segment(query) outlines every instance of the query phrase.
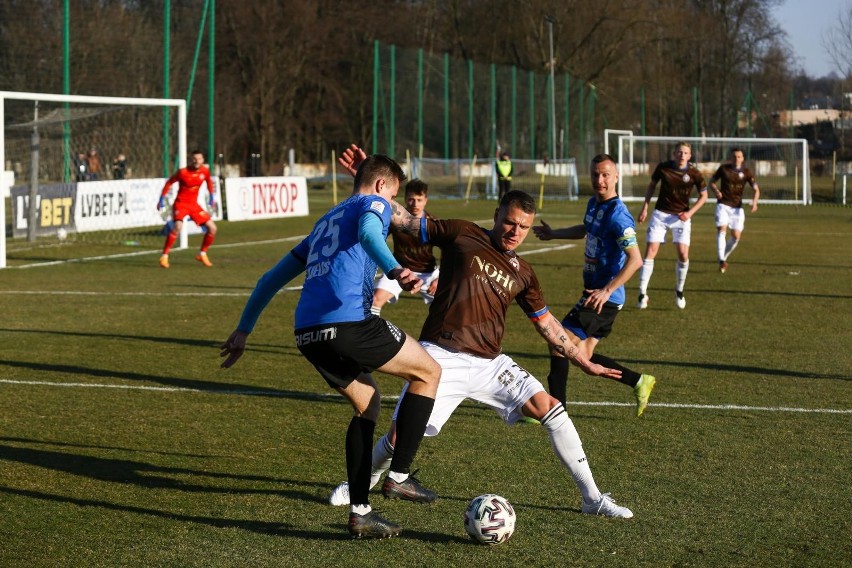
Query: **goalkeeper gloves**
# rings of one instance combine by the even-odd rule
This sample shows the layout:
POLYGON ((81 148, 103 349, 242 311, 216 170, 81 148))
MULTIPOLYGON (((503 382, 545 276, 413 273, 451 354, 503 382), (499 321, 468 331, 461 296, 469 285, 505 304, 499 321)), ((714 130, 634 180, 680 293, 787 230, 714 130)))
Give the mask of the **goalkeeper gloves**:
POLYGON ((163 209, 165 205, 165 196, 161 196, 159 199, 157 207, 158 210, 163 209))
POLYGON ((209 199, 208 204, 211 209, 214 208, 215 204, 215 199, 213 195, 210 195, 209 199))

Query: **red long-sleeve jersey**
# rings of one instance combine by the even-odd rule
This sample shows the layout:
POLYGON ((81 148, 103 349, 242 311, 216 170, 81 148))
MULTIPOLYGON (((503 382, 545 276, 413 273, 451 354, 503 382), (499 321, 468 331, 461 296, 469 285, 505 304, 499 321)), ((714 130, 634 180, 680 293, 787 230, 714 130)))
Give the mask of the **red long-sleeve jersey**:
POLYGON ((167 180, 161 193, 162 198, 167 195, 172 185, 176 182, 179 184, 176 201, 184 201, 196 203, 198 198, 198 193, 201 187, 202 183, 207 183, 207 189, 211 196, 214 194, 214 186, 208 166, 203 165, 196 169, 191 169, 187 167, 180 169, 167 180))

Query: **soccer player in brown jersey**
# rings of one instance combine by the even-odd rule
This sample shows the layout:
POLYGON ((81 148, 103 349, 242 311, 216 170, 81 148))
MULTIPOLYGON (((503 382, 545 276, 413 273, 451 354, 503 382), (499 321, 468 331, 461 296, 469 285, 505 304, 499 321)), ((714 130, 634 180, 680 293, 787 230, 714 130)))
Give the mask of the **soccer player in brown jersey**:
MULTIPOLYGON (((393 240, 393 255, 401 266, 409 269, 424 283, 419 292, 425 303, 429 304, 433 299, 438 284, 439 272, 432 245, 422 243, 417 237, 400 231, 392 225, 390 230, 393 240)), ((428 202, 428 185, 421 180, 415 179, 408 182, 405 189, 405 206, 407 211, 415 217, 430 217, 425 208, 428 202)), ((371 310, 374 315, 380 316, 385 303, 396 303, 402 290, 398 282, 383 275, 376 284, 371 310)))
POLYGON ((719 270, 722 274, 728 270, 728 258, 738 244, 744 227, 745 215, 742 204, 745 185, 749 183, 754 193, 751 206, 751 213, 757 212, 760 192, 752 172, 744 166, 744 154, 741 148, 732 148, 731 153, 731 162, 720 166, 710 180, 710 186, 717 198, 717 205, 715 213, 715 224, 717 228, 717 246, 719 270), (726 233, 730 226, 731 236, 726 239, 726 233), (721 190, 715 183, 721 180, 721 190))
MULTIPOLYGON (((470 398, 490 406, 510 425, 526 417, 537 419, 547 431, 555 454, 569 471, 582 495, 582 513, 629 519, 634 514, 598 490, 578 433, 562 404, 547 393, 540 381, 501 351, 508 307, 514 301, 523 309, 539 333, 552 347, 589 374, 618 378, 622 372, 591 363, 576 346, 580 339, 565 329, 549 311, 533 268, 515 252, 525 239, 533 225, 536 209, 534 197, 514 189, 503 196, 494 214, 493 227, 489 230, 468 221, 418 219, 393 202, 393 223, 403 230, 439 247, 441 251, 441 276, 437 291, 420 335, 420 343, 442 368, 442 376, 425 435, 435 437, 461 402, 470 398)), ((394 453, 395 427, 393 422, 390 431, 377 442, 373 449, 373 486, 388 466, 394 453)), ((356 147, 343 152, 340 162, 350 173, 365 153, 356 147)), ((332 494, 329 501, 336 506, 349 503, 348 487, 342 483, 332 494)), ((406 398, 405 389, 399 403, 406 398)))
POLYGON ((678 260, 676 267, 675 301, 678 308, 683 309, 686 305, 683 290, 689 266, 688 256, 691 230, 691 218, 703 205, 707 199, 706 183, 700 171, 689 161, 692 155, 691 146, 686 142, 679 142, 674 148, 673 159, 657 165, 647 189, 643 206, 638 217, 638 222, 643 223, 648 217, 648 209, 649 203, 655 192, 657 184, 660 184, 660 193, 647 230, 645 254, 639 276, 639 294, 637 306, 640 310, 647 308, 648 302, 647 288, 653 272, 655 259, 661 244, 665 242, 666 233, 671 229, 673 242, 677 249, 678 260), (698 189, 698 199, 690 207, 690 198, 693 188, 698 189))

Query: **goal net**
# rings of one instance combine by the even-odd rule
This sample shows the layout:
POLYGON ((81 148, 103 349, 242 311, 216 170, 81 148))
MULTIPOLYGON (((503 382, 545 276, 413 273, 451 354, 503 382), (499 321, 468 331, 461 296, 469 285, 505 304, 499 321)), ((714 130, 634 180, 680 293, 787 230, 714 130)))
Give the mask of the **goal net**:
MULTIPOLYGON (((446 198, 475 199, 497 199, 499 193, 497 183, 496 162, 494 158, 477 158, 472 160, 456 159, 414 158, 411 162, 409 177, 423 179, 429 186, 430 195, 446 198)), ((516 159, 512 158, 513 170, 511 188, 524 191, 538 198, 553 200, 578 199, 578 179, 575 159, 543 161, 516 159)))
MULTIPOLYGON (((688 142, 692 148, 691 162, 695 163, 708 182, 720 165, 730 161, 731 148, 739 148, 744 152, 745 164, 753 173, 760 190, 760 203, 795 204, 808 204, 812 202, 809 170, 808 144, 806 139, 750 138, 726 138, 639 136, 621 133, 616 135, 617 141, 610 149, 619 166, 619 195, 626 201, 640 201, 644 199, 652 174, 658 163, 671 159, 674 148, 681 141, 688 142)), ((751 200, 750 188, 746 187, 745 200, 751 200)))
POLYGON ((162 229, 166 221, 156 210, 156 203, 166 178, 180 165, 186 165, 186 113, 184 100, 80 96, 0 91, 0 164, 2 172, 0 190, 3 194, 0 239, 0 267, 65 259, 114 254, 133 251, 129 247, 160 247, 162 229), (34 196, 35 207, 29 207, 34 196))

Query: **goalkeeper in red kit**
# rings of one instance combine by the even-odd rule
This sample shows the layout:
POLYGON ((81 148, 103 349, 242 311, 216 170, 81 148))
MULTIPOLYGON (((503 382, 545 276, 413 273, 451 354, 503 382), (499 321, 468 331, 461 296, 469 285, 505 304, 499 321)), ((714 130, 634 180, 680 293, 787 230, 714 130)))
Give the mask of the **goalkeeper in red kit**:
POLYGON ((199 253, 195 258, 205 266, 213 266, 206 253, 215 238, 217 228, 210 214, 201 207, 198 202, 198 193, 202 184, 206 182, 209 195, 209 205, 212 210, 215 204, 215 192, 209 168, 204 163, 204 155, 199 149, 192 152, 190 165, 180 169, 167 180, 164 186, 159 199, 157 209, 162 210, 166 205, 166 197, 173 183, 177 182, 179 186, 177 195, 172 207, 172 213, 173 223, 171 227, 171 231, 167 234, 162 254, 160 258, 160 267, 169 268, 169 253, 177 238, 182 228, 184 218, 188 216, 200 227, 205 227, 206 230, 199 253))

